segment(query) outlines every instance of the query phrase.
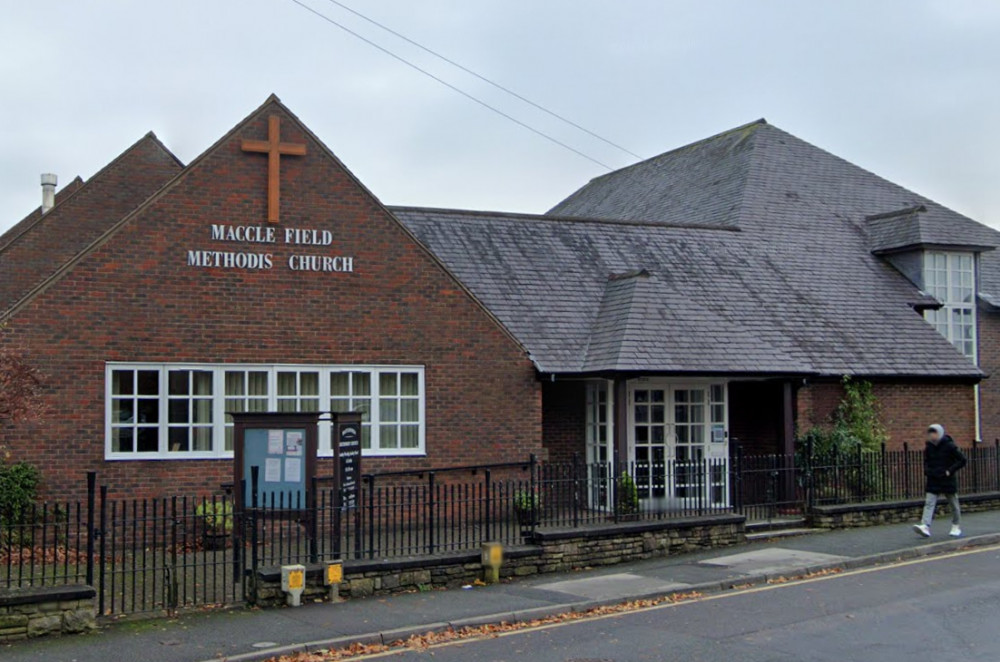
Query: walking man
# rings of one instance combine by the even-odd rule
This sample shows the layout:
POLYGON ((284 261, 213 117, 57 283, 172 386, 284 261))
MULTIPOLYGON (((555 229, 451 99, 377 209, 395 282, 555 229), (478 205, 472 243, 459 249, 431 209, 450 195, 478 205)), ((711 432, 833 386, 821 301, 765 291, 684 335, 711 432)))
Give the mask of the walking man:
POLYGON ((943 495, 948 501, 952 516, 952 525, 949 536, 961 537, 961 513, 957 493, 957 484, 956 473, 967 464, 966 457, 957 446, 951 436, 945 434, 943 426, 935 424, 928 427, 924 458, 924 471, 926 478, 926 499, 921 523, 914 525, 914 530, 923 537, 931 537, 931 525, 939 497, 943 495))

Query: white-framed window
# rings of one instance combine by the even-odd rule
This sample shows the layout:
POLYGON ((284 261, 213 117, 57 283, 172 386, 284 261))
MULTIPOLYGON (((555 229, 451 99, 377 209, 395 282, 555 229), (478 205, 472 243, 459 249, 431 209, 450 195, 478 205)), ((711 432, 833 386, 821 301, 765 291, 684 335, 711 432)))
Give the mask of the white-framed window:
POLYGON ((975 271, 974 253, 938 251, 924 251, 924 290, 944 304, 941 309, 925 311, 925 319, 929 322, 962 353, 972 361, 977 362, 976 336, 975 271))
MULTIPOLYGON (((363 451, 365 455, 423 455, 425 451, 425 400, 424 369, 420 366, 340 366, 108 363, 106 369, 106 458, 116 460, 231 458, 233 451, 233 426, 231 412, 359 411, 363 417, 363 451)), ((320 455, 331 455, 330 423, 320 420, 319 445, 320 455)))

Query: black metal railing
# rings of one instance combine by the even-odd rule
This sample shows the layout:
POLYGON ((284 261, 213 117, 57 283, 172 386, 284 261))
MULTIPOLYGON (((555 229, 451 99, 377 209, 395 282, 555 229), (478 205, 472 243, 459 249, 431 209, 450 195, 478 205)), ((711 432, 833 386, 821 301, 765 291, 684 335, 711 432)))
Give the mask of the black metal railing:
MULTIPOLYGON (((522 462, 364 475, 355 499, 344 500, 329 480, 317 479, 309 493, 272 494, 239 510, 230 495, 124 498, 89 474, 86 501, 41 503, 13 512, 0 512, 0 591, 20 587, 84 583, 97 587, 101 615, 168 610, 241 602, 247 597, 246 578, 262 567, 329 560, 368 560, 478 551, 483 542, 501 542, 509 547, 530 543, 538 529, 581 528, 640 520, 661 520, 737 512, 754 521, 804 515, 810 506, 918 499, 924 495, 923 452, 905 448, 898 451, 854 451, 820 454, 805 448, 795 455, 747 455, 737 448, 730 457, 685 459, 623 465, 587 464, 578 458, 563 462, 542 462, 533 457, 522 462)), ((1000 444, 968 448, 969 465, 958 475, 962 494, 1000 492, 1000 444)))

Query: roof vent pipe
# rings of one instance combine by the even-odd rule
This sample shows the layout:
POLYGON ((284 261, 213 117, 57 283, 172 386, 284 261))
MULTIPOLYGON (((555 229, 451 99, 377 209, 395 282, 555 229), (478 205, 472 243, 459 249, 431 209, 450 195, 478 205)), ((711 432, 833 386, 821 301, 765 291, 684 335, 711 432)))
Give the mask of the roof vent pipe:
POLYGON ((44 173, 41 175, 42 197, 42 206, 41 210, 43 214, 46 213, 54 207, 55 203, 55 191, 57 184, 57 175, 50 173, 44 173))

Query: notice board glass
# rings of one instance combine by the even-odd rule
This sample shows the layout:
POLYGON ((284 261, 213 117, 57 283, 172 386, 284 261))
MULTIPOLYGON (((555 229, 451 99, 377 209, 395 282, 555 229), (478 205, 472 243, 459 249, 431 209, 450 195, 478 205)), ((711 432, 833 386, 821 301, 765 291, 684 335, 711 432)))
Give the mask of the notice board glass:
POLYGON ((243 485, 242 491, 237 487, 238 499, 242 505, 252 506, 254 502, 254 474, 256 473, 257 506, 278 507, 288 509, 305 508, 309 502, 315 470, 317 450, 317 413, 282 413, 264 414, 234 414, 235 467, 236 486, 243 485))

